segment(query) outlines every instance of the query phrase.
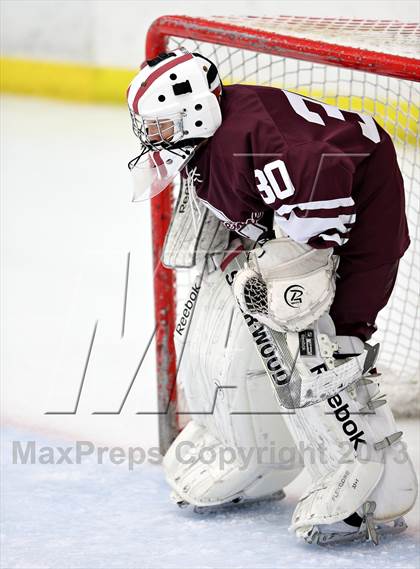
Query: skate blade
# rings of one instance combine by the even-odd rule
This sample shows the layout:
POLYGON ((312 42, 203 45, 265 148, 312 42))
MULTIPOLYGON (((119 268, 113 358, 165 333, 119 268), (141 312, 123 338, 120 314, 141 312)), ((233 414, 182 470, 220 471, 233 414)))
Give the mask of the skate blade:
POLYGON ((285 493, 282 489, 270 495, 256 498, 250 498, 239 496, 228 502, 221 504, 202 506, 193 505, 182 499, 174 500, 178 507, 184 509, 190 507, 193 509, 194 513, 202 515, 221 512, 247 505, 263 503, 264 502, 279 501, 285 498, 285 493))
MULTIPOLYGON (((345 533, 324 533, 320 531, 317 526, 314 526, 303 538, 306 543, 320 545, 336 544, 353 542, 370 541, 370 540, 367 528, 362 531, 358 531, 345 533)), ((394 520, 393 525, 383 524, 379 524, 375 525, 376 532, 379 537, 390 535, 395 535, 401 533, 407 529, 407 525, 403 517, 401 517, 394 520)))

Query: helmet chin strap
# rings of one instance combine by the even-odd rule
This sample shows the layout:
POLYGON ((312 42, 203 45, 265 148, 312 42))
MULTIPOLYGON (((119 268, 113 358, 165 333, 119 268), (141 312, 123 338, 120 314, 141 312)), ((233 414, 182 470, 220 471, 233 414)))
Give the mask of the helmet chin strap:
POLYGON ((189 138, 191 139, 186 139, 173 144, 169 143, 164 143, 154 144, 149 142, 145 144, 143 141, 141 141, 142 147, 140 154, 128 162, 128 167, 130 171, 138 164, 142 157, 146 155, 149 152, 160 152, 164 150, 180 158, 185 159, 188 155, 192 155, 198 147, 209 140, 206 138, 189 138))

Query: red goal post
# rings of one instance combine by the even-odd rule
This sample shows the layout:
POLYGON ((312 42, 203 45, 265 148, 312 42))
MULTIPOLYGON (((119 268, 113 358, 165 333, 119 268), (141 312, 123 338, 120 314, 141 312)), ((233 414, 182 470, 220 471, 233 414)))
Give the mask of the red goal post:
MULTIPOLYGON (((402 149, 403 172, 406 176, 406 192, 410 192, 409 211, 413 219, 418 212, 419 159, 411 156, 411 146, 415 147, 419 137, 418 115, 420 97, 417 83, 420 79, 419 24, 394 21, 285 17, 215 17, 210 20, 183 16, 163 16, 156 20, 149 29, 146 40, 146 58, 151 59, 162 52, 184 44, 188 49, 205 50, 221 70, 222 80, 229 82, 252 82, 288 88, 354 110, 367 110, 379 120, 402 149)), ((171 190, 164 190, 151 201, 156 331, 156 354, 160 448, 164 453, 178 431, 176 404, 176 359, 173 341, 176 312, 176 277, 174 272, 163 267, 160 258, 172 211, 173 196, 171 190)), ((414 244, 414 257, 405 276, 407 284, 398 295, 395 310, 392 306, 384 328, 385 341, 390 345, 387 367, 397 361, 400 368, 407 367, 407 358, 413 349, 410 325, 413 290, 419 282, 418 274, 414 274, 415 253, 419 240, 414 234, 419 224, 411 219, 411 231, 414 244), (402 347, 397 346, 394 337, 396 324, 400 327, 402 347), (408 326, 408 332, 398 324, 399 316, 408 326)), ((393 407, 402 414, 411 414, 412 393, 398 393, 393 384, 400 372, 391 373, 387 384, 394 392, 393 407)), ((418 384, 409 371, 406 381, 418 390, 418 384)), ((412 355, 418 355, 418 348, 412 355)))

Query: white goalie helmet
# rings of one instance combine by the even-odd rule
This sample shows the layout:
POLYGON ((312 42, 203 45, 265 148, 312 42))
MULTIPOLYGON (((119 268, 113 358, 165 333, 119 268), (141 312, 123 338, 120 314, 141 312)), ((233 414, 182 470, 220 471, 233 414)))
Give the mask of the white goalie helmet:
POLYGON ((166 188, 191 158, 198 144, 213 135, 222 122, 222 118, 219 101, 222 87, 216 66, 208 59, 197 53, 190 53, 183 48, 170 52, 161 54, 154 59, 143 63, 139 72, 129 85, 127 97, 134 132, 141 142, 141 153, 128 164, 135 179, 135 201, 151 198, 166 188))

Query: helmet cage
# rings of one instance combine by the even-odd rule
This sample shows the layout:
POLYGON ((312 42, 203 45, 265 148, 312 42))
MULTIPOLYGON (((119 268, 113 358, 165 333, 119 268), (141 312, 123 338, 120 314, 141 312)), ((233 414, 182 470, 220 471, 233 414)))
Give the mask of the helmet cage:
POLYGON ((192 54, 182 49, 170 54, 162 54, 154 60, 147 61, 129 86, 127 95, 133 130, 141 145, 140 154, 129 162, 128 167, 138 178, 139 195, 155 195, 169 184, 175 174, 179 173, 193 155, 197 146, 205 139, 210 137, 220 125, 222 120, 219 100, 221 89, 221 85, 216 66, 206 58, 198 54, 192 54), (168 75, 168 71, 177 65, 176 57, 180 58, 179 79, 176 72, 168 75))
POLYGON ((184 127, 184 120, 185 112, 179 112, 165 115, 165 117, 148 117, 137 115, 130 109, 130 112, 134 134, 138 137, 143 147, 148 150, 158 150, 162 148, 169 148, 181 140, 185 134, 184 127), (167 135, 170 131, 170 136, 167 135))

